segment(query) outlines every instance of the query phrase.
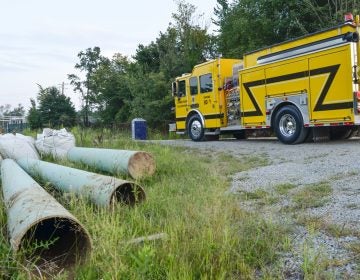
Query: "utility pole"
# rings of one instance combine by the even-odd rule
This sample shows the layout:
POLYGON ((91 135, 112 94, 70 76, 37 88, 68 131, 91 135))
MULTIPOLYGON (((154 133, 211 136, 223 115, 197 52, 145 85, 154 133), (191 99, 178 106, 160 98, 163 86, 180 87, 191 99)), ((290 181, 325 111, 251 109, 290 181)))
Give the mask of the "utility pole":
POLYGON ((64 83, 66 82, 62 82, 62 83, 58 85, 61 87, 61 91, 60 89, 62 95, 64 95, 65 90, 65 88, 66 90, 65 85, 69 85, 64 83))

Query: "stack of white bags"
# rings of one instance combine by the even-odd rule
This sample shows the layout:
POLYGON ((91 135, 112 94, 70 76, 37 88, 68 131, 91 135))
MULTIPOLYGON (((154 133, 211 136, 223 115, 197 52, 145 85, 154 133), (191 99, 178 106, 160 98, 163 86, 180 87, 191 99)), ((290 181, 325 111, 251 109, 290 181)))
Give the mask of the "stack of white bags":
POLYGON ((39 155, 49 154, 56 158, 66 158, 67 153, 71 148, 75 147, 75 138, 73 134, 67 132, 65 128, 60 130, 54 130, 46 128, 44 129, 42 134, 38 134, 36 140, 29 136, 25 136, 21 134, 10 134, 0 135, 0 161, 4 158, 10 158, 16 160, 20 158, 27 158, 40 159, 39 155))

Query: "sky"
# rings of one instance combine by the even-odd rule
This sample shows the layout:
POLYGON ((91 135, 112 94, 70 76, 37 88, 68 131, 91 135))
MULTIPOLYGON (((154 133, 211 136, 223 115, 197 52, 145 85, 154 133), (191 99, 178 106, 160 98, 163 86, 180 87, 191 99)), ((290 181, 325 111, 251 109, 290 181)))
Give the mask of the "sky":
MULTIPOLYGON (((67 74, 78 74, 74 67, 78 60, 77 54, 81 51, 97 46, 101 49, 101 54, 111 58, 116 52, 130 57, 135 54, 138 44, 146 45, 155 40, 161 31, 165 32, 170 21, 172 21, 171 14, 176 12, 176 3, 172 0, 135 1, 113 0, 64 0, 60 1, 42 0, 25 1, 21 0, 0 0, 1 7, 0 24, 0 105, 10 104, 15 108, 20 102, 27 110, 30 105, 30 98, 36 98, 38 91, 37 83, 44 87, 56 86, 60 88, 61 83, 65 83, 65 94, 71 98, 77 109, 81 106, 79 94, 74 93, 67 78, 67 74)), ((210 24, 216 0, 186 0, 197 7, 197 13, 204 14, 203 21, 210 26, 209 32, 216 28, 210 24)))

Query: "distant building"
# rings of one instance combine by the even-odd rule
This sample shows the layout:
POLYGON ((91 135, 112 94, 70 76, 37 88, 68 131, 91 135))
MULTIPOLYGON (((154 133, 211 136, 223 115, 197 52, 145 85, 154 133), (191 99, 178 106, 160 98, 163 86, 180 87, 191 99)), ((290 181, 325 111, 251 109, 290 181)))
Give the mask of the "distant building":
POLYGON ((0 116, 0 132, 3 133, 12 133, 21 132, 26 128, 28 127, 27 121, 25 117, 23 116, 0 116))

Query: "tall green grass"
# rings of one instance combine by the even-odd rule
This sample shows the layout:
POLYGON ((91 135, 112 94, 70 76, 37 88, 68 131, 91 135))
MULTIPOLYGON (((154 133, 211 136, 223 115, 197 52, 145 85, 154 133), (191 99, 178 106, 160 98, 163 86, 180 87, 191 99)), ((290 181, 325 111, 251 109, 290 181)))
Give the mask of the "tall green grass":
MULTIPOLYGON (((95 132, 74 130, 78 146, 93 146, 123 149, 144 150, 152 153, 156 159, 157 169, 156 175, 136 182, 144 187, 148 198, 145 202, 132 208, 124 205, 117 205, 112 211, 98 208, 75 196, 63 195, 57 192, 51 192, 65 207, 81 221, 91 234, 93 242, 93 250, 86 263, 70 272, 64 271, 52 277, 58 279, 74 278, 79 279, 253 279, 256 273, 267 270, 278 259, 278 254, 288 242, 286 229, 262 219, 257 215, 243 211, 237 197, 228 193, 229 181, 227 176, 231 173, 264 164, 264 159, 253 157, 242 160, 221 154, 201 153, 195 150, 133 141, 129 140, 129 136, 122 134, 115 134, 110 131, 95 132), (150 235, 164 232, 167 238, 133 244, 129 241, 137 237, 150 235)), ((25 265, 22 260, 12 254, 4 233, 0 238, 0 278, 27 279, 30 267, 25 265), (4 265, 10 267, 3 270, 4 265)), ((0 212, 0 220, 3 231, 6 224, 6 219, 3 206, 0 212)), ((61 163, 72 165, 66 161, 61 163)))

